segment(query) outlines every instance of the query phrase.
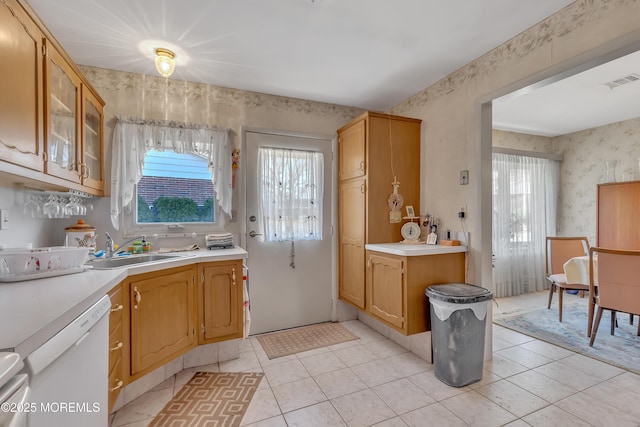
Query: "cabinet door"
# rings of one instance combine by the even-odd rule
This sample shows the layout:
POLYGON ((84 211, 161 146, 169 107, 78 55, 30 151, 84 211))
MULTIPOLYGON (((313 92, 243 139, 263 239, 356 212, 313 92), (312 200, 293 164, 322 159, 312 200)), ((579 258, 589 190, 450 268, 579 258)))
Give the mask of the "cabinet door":
POLYGON ((242 261, 233 261, 231 262, 217 262, 200 265, 199 272, 201 283, 198 289, 198 309, 200 322, 199 344, 210 343, 233 338, 242 338, 243 334, 242 297, 242 261))
POLYGON ((2 73, 0 80, 0 160, 18 165, 38 171, 42 171, 44 166, 42 146, 43 136, 43 100, 42 33, 14 0, 0 1, 0 56, 3 62, 2 73))
POLYGON ((52 44, 45 41, 46 49, 46 65, 45 69, 47 98, 46 102, 47 132, 46 146, 47 154, 46 173, 80 184, 82 174, 79 167, 80 139, 80 102, 81 80, 63 57, 52 44))
POLYGON ((185 352, 196 345, 195 324, 195 309, 194 292, 195 272, 193 267, 188 269, 168 270, 133 277, 129 284, 130 299, 131 359, 131 375, 145 373, 185 352))
POLYGON ((640 231, 638 227, 638 213, 640 209, 640 181, 612 183, 598 185, 597 192, 597 246, 607 248, 626 250, 640 250, 640 231))
POLYGON ((370 255, 367 264, 367 276, 369 295, 368 294, 369 309, 371 314, 399 328, 404 328, 405 317, 404 312, 404 296, 405 294, 403 261, 400 259, 390 258, 374 255, 370 255))
POLYGON ((341 183, 339 194, 339 297, 350 302, 361 309, 365 307, 365 202, 366 181, 361 179, 341 183))
POLYGON ((338 145, 339 147, 339 179, 344 180, 365 175, 366 171, 366 119, 361 120, 350 127, 340 132, 338 145))
POLYGON ((80 166, 82 177, 82 185, 99 190, 103 190, 104 186, 103 155, 103 108, 101 104, 88 88, 83 85, 82 90, 83 95, 82 108, 83 125, 82 128, 82 148, 81 152, 82 156, 80 166))

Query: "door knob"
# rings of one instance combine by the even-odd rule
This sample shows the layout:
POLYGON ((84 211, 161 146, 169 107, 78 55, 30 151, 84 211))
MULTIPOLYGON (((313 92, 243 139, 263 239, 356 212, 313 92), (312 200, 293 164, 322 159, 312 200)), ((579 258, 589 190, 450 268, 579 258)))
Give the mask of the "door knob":
POLYGON ((256 232, 252 230, 251 232, 250 230, 249 236, 252 237, 260 236, 263 234, 257 233, 256 232))

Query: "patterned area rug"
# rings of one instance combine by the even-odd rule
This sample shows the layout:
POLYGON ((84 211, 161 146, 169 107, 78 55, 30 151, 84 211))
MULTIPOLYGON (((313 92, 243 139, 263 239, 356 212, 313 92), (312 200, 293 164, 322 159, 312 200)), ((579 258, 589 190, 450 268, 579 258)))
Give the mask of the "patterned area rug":
POLYGON ((256 336, 265 351, 269 359, 290 355, 318 348, 358 339, 359 338, 338 323, 322 323, 289 330, 256 336))
POLYGON ((154 419, 149 426, 158 426, 167 427, 171 426, 192 427, 233 427, 240 426, 241 421, 258 386, 264 374, 260 373, 227 373, 197 372, 192 378, 173 398, 154 419))
POLYGON ((494 323, 539 339, 634 372, 640 373, 640 337, 636 337, 638 317, 634 317, 634 325, 629 325, 629 315, 624 313, 618 313, 618 326, 615 330, 615 335, 610 335, 610 311, 604 311, 593 347, 589 347, 589 339, 587 335, 588 312, 585 305, 564 305, 563 310, 563 322, 559 323, 557 309, 550 309, 544 308, 516 315, 492 320, 494 323))

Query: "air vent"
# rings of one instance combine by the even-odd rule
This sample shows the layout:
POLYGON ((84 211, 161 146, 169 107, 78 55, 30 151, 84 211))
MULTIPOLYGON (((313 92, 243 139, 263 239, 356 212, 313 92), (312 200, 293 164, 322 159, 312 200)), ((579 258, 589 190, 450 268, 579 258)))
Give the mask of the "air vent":
POLYGON ((630 83, 640 80, 640 74, 636 73, 635 73, 630 74, 630 75, 613 80, 609 82, 604 83, 605 85, 611 89, 630 83))

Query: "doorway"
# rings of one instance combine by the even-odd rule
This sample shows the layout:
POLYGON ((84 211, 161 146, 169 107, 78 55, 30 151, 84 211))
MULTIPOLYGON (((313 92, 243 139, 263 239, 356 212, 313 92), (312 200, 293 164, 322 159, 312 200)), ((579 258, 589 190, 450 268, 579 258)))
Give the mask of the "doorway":
MULTIPOLYGON (((251 310, 251 334, 256 334, 297 327, 331 320, 334 301, 333 283, 332 192, 332 138, 296 136, 267 131, 248 130, 244 133, 246 152, 246 248, 248 255, 249 282, 251 310), (317 216, 320 223, 314 228, 316 235, 311 238, 302 238, 294 233, 286 236, 264 235, 267 229, 268 215, 263 203, 273 203, 264 195, 267 187, 264 171, 264 153, 275 151, 292 152, 294 157, 319 157, 322 165, 320 185, 322 191, 318 195, 318 200, 311 203, 321 205, 317 216)), ((285 184, 290 178, 290 165, 277 168, 282 177, 279 181, 285 184)), ((299 178, 304 174, 299 174, 297 179, 306 182, 307 178, 299 178)))

